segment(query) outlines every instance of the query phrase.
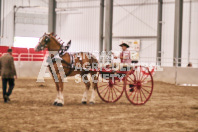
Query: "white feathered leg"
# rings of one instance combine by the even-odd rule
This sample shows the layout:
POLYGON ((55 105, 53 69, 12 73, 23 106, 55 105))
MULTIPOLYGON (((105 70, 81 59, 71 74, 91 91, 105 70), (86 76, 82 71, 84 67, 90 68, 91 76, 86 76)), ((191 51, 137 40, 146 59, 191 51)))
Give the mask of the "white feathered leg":
POLYGON ((95 100, 96 96, 95 94, 97 89, 97 86, 98 78, 96 74, 93 74, 92 77, 92 92, 90 102, 90 104, 95 104, 95 100), (94 75, 94 76, 93 77, 93 75, 94 75))
POLYGON ((57 96, 55 100, 54 101, 54 105, 57 105, 59 98, 59 93, 57 93, 57 96))
POLYGON ((58 99, 57 106, 63 106, 64 104, 64 97, 62 92, 60 90, 58 93, 58 99))
POLYGON ((88 90, 86 89, 83 95, 82 102, 82 104, 86 104, 87 102, 87 98, 88 90))
POLYGON ((96 89, 95 91, 93 87, 92 91, 91 98, 89 102, 91 103, 89 104, 95 104, 95 95, 96 89))
POLYGON ((64 104, 64 97, 62 91, 61 94, 60 98, 62 102, 63 106, 64 104))

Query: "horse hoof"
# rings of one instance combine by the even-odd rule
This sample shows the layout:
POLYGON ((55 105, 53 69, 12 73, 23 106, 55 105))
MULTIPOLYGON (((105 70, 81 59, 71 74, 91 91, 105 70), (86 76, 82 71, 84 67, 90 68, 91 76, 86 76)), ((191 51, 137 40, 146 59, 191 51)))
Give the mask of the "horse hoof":
POLYGON ((82 104, 87 104, 87 102, 86 101, 82 101, 82 104))
POLYGON ((57 103, 57 106, 63 106, 63 104, 61 103, 57 103))
POLYGON ((54 104, 55 106, 59 103, 55 102, 54 102, 53 106, 54 104))
POLYGON ((93 102, 88 103, 91 105, 96 104, 93 102))

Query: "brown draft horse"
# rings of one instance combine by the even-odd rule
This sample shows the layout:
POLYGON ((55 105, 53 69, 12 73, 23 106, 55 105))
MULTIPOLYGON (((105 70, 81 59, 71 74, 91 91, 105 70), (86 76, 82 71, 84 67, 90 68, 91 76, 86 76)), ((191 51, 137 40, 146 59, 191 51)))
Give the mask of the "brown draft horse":
MULTIPOLYGON (((88 54, 89 56, 83 55, 88 53, 83 52, 75 53, 76 54, 71 54, 67 52, 60 57, 62 58, 61 63, 64 73, 67 76, 73 76, 79 74, 81 75, 81 77, 85 84, 86 88, 84 94, 83 93, 82 103, 85 104, 87 103, 87 93, 89 89, 91 84, 87 76, 90 73, 93 78, 92 77, 92 85, 93 89, 90 101, 88 101, 92 104, 96 103, 95 102, 95 94, 97 87, 97 82, 93 80, 98 80, 97 73, 98 72, 79 69, 81 70, 73 68, 71 63, 73 60, 73 65, 75 66, 79 64, 80 64, 81 68, 85 68, 88 66, 92 66, 92 64, 98 64, 98 62, 96 58, 92 55, 89 52, 88 54)), ((48 64, 49 70, 51 73, 55 83, 57 92, 57 96, 54 102, 54 105, 61 106, 65 105, 64 104, 63 89, 63 79, 61 76, 61 75, 58 63, 57 64, 55 60, 54 62, 54 54, 52 54, 48 57, 52 59, 52 64, 50 67, 48 64), (55 77, 55 75, 57 77, 57 81, 55 77), (56 75, 53 74, 55 73, 56 75)), ((58 40, 61 38, 57 39, 56 37, 57 36, 52 33, 48 34, 45 33, 40 39, 39 43, 38 44, 35 48, 35 51, 40 51, 46 49, 50 52, 51 51, 58 51, 60 52, 63 48, 63 44, 58 40)))

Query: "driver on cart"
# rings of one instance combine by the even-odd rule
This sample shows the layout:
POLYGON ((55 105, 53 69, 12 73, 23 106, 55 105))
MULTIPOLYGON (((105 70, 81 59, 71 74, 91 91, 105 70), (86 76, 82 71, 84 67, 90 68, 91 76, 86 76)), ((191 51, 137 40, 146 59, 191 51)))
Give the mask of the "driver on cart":
POLYGON ((129 45, 125 43, 121 43, 123 44, 118 45, 122 47, 122 52, 121 52, 119 57, 115 56, 114 55, 114 59, 120 58, 122 64, 123 63, 131 63, 130 51, 126 49, 129 48, 129 45))
MULTIPOLYGON (((122 50, 122 52, 121 52, 119 57, 115 56, 114 57, 114 59, 120 58, 121 62, 122 63, 127 65, 132 63, 130 62, 132 61, 130 55, 130 51, 126 49, 129 48, 129 45, 125 43, 121 43, 123 44, 118 45, 121 46, 122 50)), ((124 67, 120 68, 120 71, 126 71, 128 69, 127 66, 122 66, 124 67)), ((114 55, 114 53, 112 54, 114 55)))

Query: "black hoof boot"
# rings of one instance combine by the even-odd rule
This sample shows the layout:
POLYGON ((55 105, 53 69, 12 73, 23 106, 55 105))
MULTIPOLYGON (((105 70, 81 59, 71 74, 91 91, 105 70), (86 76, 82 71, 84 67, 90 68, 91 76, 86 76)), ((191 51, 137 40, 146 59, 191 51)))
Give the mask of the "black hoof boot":
POLYGON ((88 103, 91 105, 96 104, 93 102, 88 103))
POLYGON ((128 91, 133 92, 134 90, 134 88, 132 88, 128 91))
POLYGON ((87 102, 86 101, 82 101, 82 104, 87 104, 87 102))
POLYGON ((11 101, 8 95, 5 95, 4 98, 5 99, 8 101, 11 101))
POLYGON ((52 104, 56 106, 56 105, 59 103, 55 102, 52 104))
POLYGON ((63 104, 61 103, 57 103, 57 106, 63 106, 63 104))
POLYGON ((133 92, 134 90, 134 85, 133 84, 129 84, 130 90, 128 91, 133 92))
POLYGON ((9 97, 8 97, 7 101, 11 102, 9 101, 11 101, 9 97))

